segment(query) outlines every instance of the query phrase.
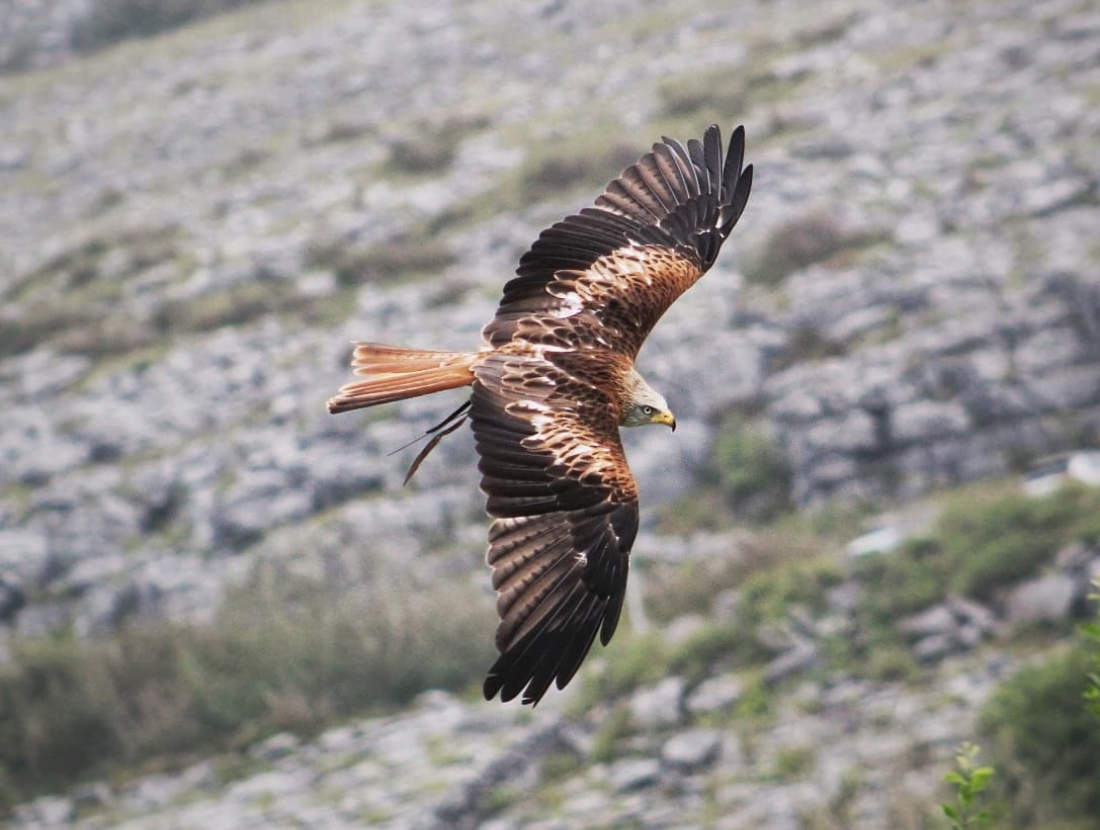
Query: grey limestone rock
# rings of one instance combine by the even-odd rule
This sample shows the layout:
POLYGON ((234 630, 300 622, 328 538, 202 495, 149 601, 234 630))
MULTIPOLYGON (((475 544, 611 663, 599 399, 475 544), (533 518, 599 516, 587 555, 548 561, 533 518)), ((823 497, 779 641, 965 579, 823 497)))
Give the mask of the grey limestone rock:
POLYGON ((714 762, 718 756, 722 745, 722 734, 716 729, 699 728, 681 732, 669 739, 661 748, 661 759, 663 763, 675 769, 687 771, 695 770, 714 762))

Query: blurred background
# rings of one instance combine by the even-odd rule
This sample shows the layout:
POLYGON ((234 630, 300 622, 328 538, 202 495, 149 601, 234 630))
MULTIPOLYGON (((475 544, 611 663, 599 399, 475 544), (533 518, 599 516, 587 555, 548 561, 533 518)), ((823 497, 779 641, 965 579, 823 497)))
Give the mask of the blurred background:
POLYGON ((1078 627, 1098 613, 1088 597, 1100 560, 1100 11, 1090 0, 731 2, 428 0, 0 0, 0 813, 11 828, 570 828, 818 830, 951 827, 939 806, 958 795, 943 779, 966 740, 997 770, 980 798, 1002 827, 1089 830, 1100 827, 1100 722, 1087 701, 1100 643, 1078 627), (596 647, 577 680, 533 710, 479 699, 496 623, 484 554, 486 525, 469 432, 447 438, 407 488, 400 483, 417 447, 390 454, 461 403, 462 392, 332 418, 324 402, 347 379, 351 340, 471 349, 521 255, 543 227, 583 207, 658 137, 697 138, 708 124, 745 125, 756 185, 746 213, 711 273, 671 310, 641 353, 640 369, 676 410, 680 430, 640 430, 625 437, 644 505, 625 623, 608 649, 596 647))

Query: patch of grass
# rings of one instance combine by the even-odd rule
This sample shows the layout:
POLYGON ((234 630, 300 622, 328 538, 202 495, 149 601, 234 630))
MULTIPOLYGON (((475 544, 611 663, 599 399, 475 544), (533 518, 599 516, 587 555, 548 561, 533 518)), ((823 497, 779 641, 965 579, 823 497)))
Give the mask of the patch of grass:
POLYGON ((436 226, 449 227, 474 224, 499 217, 502 212, 530 213, 534 207, 545 220, 559 217, 541 215, 544 204, 565 204, 564 210, 572 211, 590 203, 601 189, 650 148, 643 137, 633 131, 625 132, 619 124, 605 122, 587 125, 584 130, 548 137, 515 131, 501 138, 508 143, 525 151, 521 161, 500 174, 494 184, 474 195, 463 204, 444 212, 436 221, 436 226))
POLYGON ((332 270, 340 286, 355 287, 370 283, 392 283, 437 274, 454 263, 457 259, 448 245, 440 239, 418 233, 410 233, 373 246, 364 246, 356 242, 339 239, 317 239, 306 251, 307 264, 311 267, 332 270))
POLYGON ((328 323, 337 322, 349 315, 354 307, 351 289, 339 290, 328 296, 306 297, 299 293, 292 282, 287 280, 256 280, 237 284, 185 299, 168 301, 157 310, 152 321, 158 336, 173 336, 208 331, 228 326, 242 326, 264 317, 274 315, 295 318, 311 323, 328 323))
POLYGON ((226 326, 238 326, 265 315, 286 311, 297 306, 300 299, 289 282, 264 280, 240 283, 221 290, 213 291, 189 298, 165 302, 156 312, 154 322, 160 332, 166 334, 209 331, 226 326))
POLYGON ((124 40, 139 37, 148 37, 183 26, 193 21, 242 6, 256 4, 267 0, 99 0, 89 6, 88 11, 74 23, 70 35, 72 46, 77 52, 90 52, 102 49, 124 40))
POLYGON ((746 580, 741 590, 741 600, 738 607, 738 617, 740 624, 751 628, 764 623, 785 620, 791 604, 799 604, 814 612, 822 612, 826 606, 825 593, 827 589, 839 583, 842 577, 839 567, 830 557, 820 557, 781 568, 754 574, 746 580))
POLYGON ((527 150, 519 165, 502 175, 497 184, 471 202, 465 220, 475 221, 496 216, 503 210, 525 211, 536 205, 547 202, 559 202, 573 194, 584 191, 586 203, 627 166, 635 162, 648 147, 643 142, 633 143, 618 124, 602 123, 588 126, 583 132, 574 132, 565 137, 546 138, 527 135, 515 138, 527 150))
POLYGON ((47 343, 60 350, 98 357, 125 352, 151 345, 157 335, 146 322, 133 319, 125 310, 124 291, 130 277, 180 256, 177 229, 171 226, 140 226, 124 228, 79 240, 32 271, 18 278, 5 297, 18 303, 18 311, 0 324, 0 356, 14 355, 47 343))
POLYGON ((624 705, 618 705, 613 710, 610 715, 600 728, 595 737, 592 750, 592 760, 597 763, 608 763, 619 757, 618 744, 624 739, 635 733, 635 727, 632 721, 629 708, 624 705))
POLYGON ((658 634, 642 636, 620 631, 614 642, 614 647, 603 652, 599 671, 587 671, 580 679, 581 689, 570 704, 570 711, 575 714, 587 711, 601 701, 618 699, 624 697, 636 689, 656 682, 669 674, 668 647, 658 634))
POLYGON ((707 623, 674 649, 649 649, 649 668, 655 672, 680 675, 689 683, 695 683, 714 673, 717 667, 729 668, 759 665, 775 656, 760 645, 753 633, 759 625, 786 621, 791 605, 799 604, 813 612, 823 611, 825 604, 825 590, 841 580, 840 570, 827 556, 795 561, 779 556, 766 565, 733 560, 724 566, 694 563, 677 577, 674 571, 669 578, 656 580, 663 588, 648 599, 656 617, 668 620, 685 613, 706 613, 714 596, 731 588, 739 589, 732 618, 707 623), (688 607, 678 606, 688 597, 688 607))
POLYGON ((375 708, 399 705, 427 688, 459 689, 478 679, 493 654, 484 632, 491 629, 491 611, 484 601, 449 588, 419 590, 415 607, 386 597, 334 596, 310 581, 263 578, 258 574, 251 584, 228 595, 215 626, 167 626, 123 631, 109 640, 87 643, 65 638, 13 641, 11 660, 0 669, 0 767, 5 770, 7 803, 64 787, 81 778, 109 774, 113 769, 158 763, 239 747, 282 730, 308 735, 337 720, 375 708))
POLYGON ((66 305, 57 307, 44 303, 24 308, 16 315, 0 319, 0 358, 17 355, 49 342, 60 331, 76 330, 84 326, 92 324, 95 318, 92 311, 66 305))
POLYGON ((544 785, 560 782, 584 770, 585 766, 585 759, 577 752, 565 750, 558 750, 548 754, 542 758, 539 767, 541 780, 544 785))
POLYGON ((646 594, 646 611, 654 620, 666 622, 682 615, 709 612, 716 597, 730 590, 742 587, 750 578, 762 574, 778 572, 787 567, 795 567, 815 557, 828 545, 821 537, 801 529, 791 532, 767 529, 731 542, 728 554, 693 560, 678 565, 656 564, 647 575, 646 584, 656 586, 646 594))
POLYGON ((719 123, 725 133, 729 126, 724 122, 733 117, 738 117, 747 110, 750 98, 750 92, 746 79, 744 68, 740 63, 728 66, 713 68, 702 73, 694 72, 667 80, 658 87, 659 109, 665 116, 676 119, 692 117, 697 121, 706 120, 701 116, 710 115, 721 120, 713 123, 719 123))
POLYGON ((707 614, 716 596, 741 584, 748 573, 745 562, 732 551, 730 555, 694 560, 679 565, 656 564, 647 572, 644 584, 649 587, 645 599, 646 613, 657 622, 667 622, 681 615, 693 613, 707 614))
POLYGON ((752 110, 759 107, 772 107, 797 91, 809 77, 809 73, 778 73, 771 71, 770 66, 778 56, 774 42, 745 39, 751 53, 739 62, 690 72, 667 80, 658 88, 658 119, 662 122, 677 123, 716 123, 726 130, 752 110))
POLYGON ((120 314, 85 320, 60 332, 53 342, 58 349, 64 352, 86 355, 98 359, 124 354, 133 353, 157 343, 158 333, 147 321, 133 319, 120 314))
POLYGON ((903 642, 895 641, 890 643, 881 643, 871 648, 861 666, 854 667, 853 674, 882 682, 899 682, 913 680, 920 675, 921 669, 912 651, 903 642))
POLYGON ((872 623, 886 623, 929 607, 945 597, 948 590, 949 574, 938 543, 931 538, 912 538, 906 540, 896 549, 885 555, 870 555, 859 558, 854 564, 853 576, 867 588, 864 606, 872 623))
POLYGON ((814 747, 808 745, 784 747, 777 751, 769 777, 777 781, 793 781, 805 776, 811 770, 816 758, 816 752, 814 747))
POLYGON ((711 623, 704 626, 690 636, 678 647, 669 664, 671 672, 682 676, 688 684, 697 684, 715 672, 715 665, 723 661, 733 662, 735 658, 745 654, 745 646, 750 638, 737 625, 726 623, 711 623))
POLYGON ((737 517, 716 485, 712 483, 698 486, 687 495, 656 507, 658 519, 658 532, 663 535, 674 536, 686 536, 703 531, 717 531, 731 529, 737 526, 737 517))
POLYGON ((761 725, 771 721, 775 712, 775 695, 764 678, 762 673, 758 671, 748 676, 741 695, 735 706, 735 717, 737 722, 742 725, 761 725))

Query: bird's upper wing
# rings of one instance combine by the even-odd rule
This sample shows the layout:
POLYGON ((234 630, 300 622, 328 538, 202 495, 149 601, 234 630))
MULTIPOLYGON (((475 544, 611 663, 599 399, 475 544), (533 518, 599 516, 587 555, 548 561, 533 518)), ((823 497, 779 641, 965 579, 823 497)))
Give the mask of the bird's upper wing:
POLYGON ((492 568, 500 620, 495 639, 501 655, 491 668, 483 688, 487 700, 499 693, 505 702, 524 691, 523 703, 537 703, 553 681, 561 689, 573 677, 598 633, 605 646, 615 631, 624 598, 629 555, 638 527, 638 492, 625 460, 611 403, 600 375, 613 370, 605 359, 588 367, 569 363, 584 355, 554 355, 564 363, 535 355, 496 353, 477 365, 470 415, 479 454, 483 489, 488 496, 487 510, 494 519, 490 529, 488 561, 492 568))
POLYGON ((724 154, 718 127, 710 126, 701 141, 691 139, 686 146, 666 137, 612 182, 592 206, 546 229, 520 261, 516 277, 507 283, 495 317, 482 332, 494 348, 518 338, 537 344, 572 347, 595 343, 634 358, 651 329, 667 308, 713 264, 720 247, 742 214, 752 185, 752 165, 743 169, 744 129, 737 127, 724 154))

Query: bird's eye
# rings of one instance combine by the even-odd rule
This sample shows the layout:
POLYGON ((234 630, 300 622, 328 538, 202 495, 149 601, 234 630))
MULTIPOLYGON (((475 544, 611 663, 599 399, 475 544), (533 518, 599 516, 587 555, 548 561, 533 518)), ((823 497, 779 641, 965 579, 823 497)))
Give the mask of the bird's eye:
POLYGON ((653 415, 655 411, 653 407, 645 404, 642 408, 642 412, 647 416, 653 415))

